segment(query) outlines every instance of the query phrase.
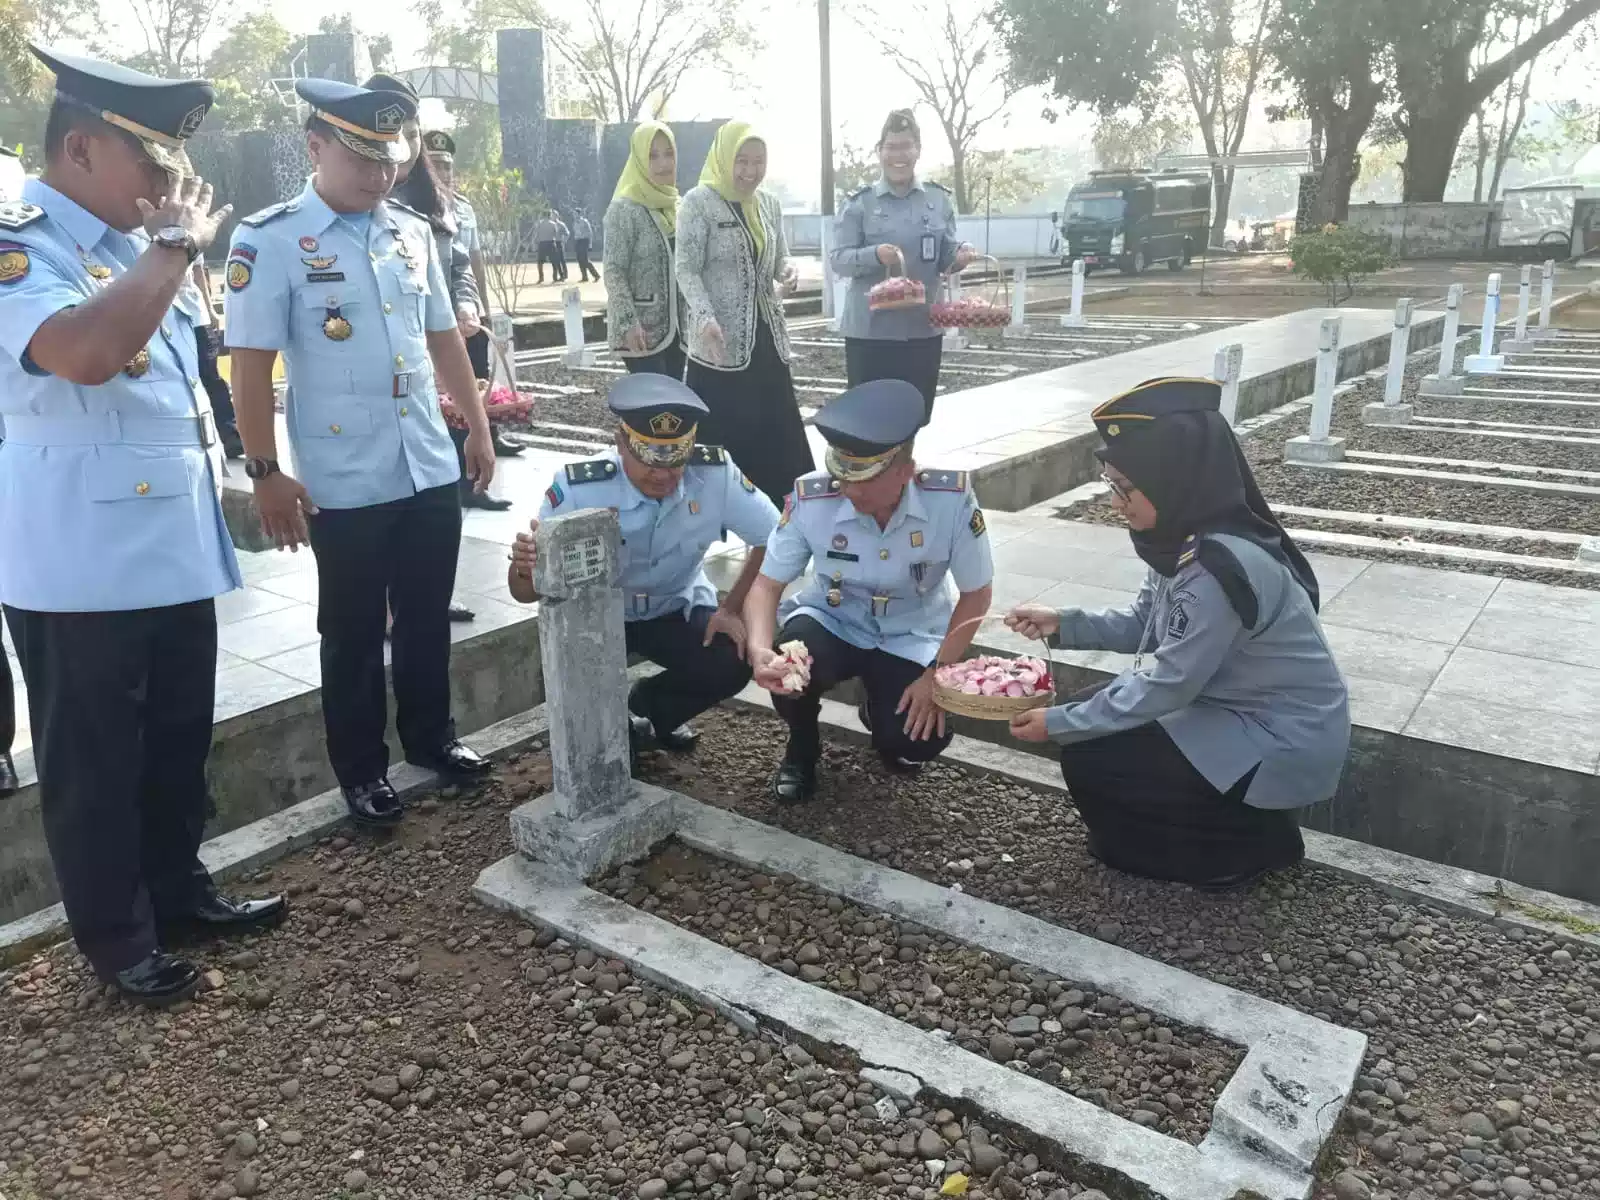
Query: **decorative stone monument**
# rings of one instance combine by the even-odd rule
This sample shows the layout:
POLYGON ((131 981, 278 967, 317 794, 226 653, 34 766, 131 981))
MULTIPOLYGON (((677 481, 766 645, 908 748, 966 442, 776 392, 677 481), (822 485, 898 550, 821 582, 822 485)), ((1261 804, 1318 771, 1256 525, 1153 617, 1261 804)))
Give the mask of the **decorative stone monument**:
POLYGON ((673 832, 672 794, 631 779, 626 699, 628 688, 620 579, 620 530, 615 512, 596 508, 548 519, 537 529, 534 585, 540 598, 539 635, 549 717, 553 791, 517 808, 511 815, 512 840, 520 852, 581 879, 640 856, 673 832))
POLYGON ((1495 331, 1498 319, 1500 301, 1501 275, 1497 272, 1490 274, 1487 282, 1478 353, 1466 357, 1463 368, 1467 374, 1496 374, 1502 370, 1504 363, 1503 355, 1495 353, 1495 331))
POLYGON ((1412 423, 1415 406, 1402 403, 1405 370, 1408 356, 1413 303, 1410 299, 1401 299, 1396 303, 1383 402, 1366 405, 1363 410, 1363 422, 1370 424, 1403 425, 1412 423))
POLYGON ((1319 348, 1315 371, 1315 382, 1309 433, 1289 439, 1285 449, 1285 462, 1319 464, 1342 461, 1344 457, 1344 438, 1330 436, 1332 408, 1338 371, 1342 319, 1336 316, 1322 319, 1319 334, 1319 348))

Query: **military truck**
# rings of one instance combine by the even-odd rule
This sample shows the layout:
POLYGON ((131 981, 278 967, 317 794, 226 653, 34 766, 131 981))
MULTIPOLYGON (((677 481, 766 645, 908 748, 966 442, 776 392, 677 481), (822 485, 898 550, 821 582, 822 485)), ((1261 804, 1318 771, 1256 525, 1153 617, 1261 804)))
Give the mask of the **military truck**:
POLYGON ((1063 265, 1082 257, 1086 271, 1116 267, 1125 274, 1136 275, 1163 260, 1171 271, 1180 271, 1205 244, 1210 224, 1211 178, 1208 172, 1152 171, 1121 169, 1097 170, 1069 190, 1065 211, 1059 221, 1063 265))

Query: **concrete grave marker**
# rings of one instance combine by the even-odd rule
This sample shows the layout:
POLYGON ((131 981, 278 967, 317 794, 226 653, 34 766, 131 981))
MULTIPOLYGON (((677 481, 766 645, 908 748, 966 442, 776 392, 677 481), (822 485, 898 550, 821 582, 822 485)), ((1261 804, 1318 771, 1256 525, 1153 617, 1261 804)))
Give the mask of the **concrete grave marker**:
POLYGON ((1410 329, 1414 303, 1409 299, 1401 299, 1396 303, 1383 402, 1376 404, 1367 404, 1363 410, 1363 421, 1370 424, 1409 424, 1413 419, 1414 406, 1401 403, 1407 358, 1409 353, 1410 329))
POLYGON ((1289 439, 1285 449, 1285 461, 1315 464, 1341 461, 1344 457, 1344 438, 1330 436, 1332 409, 1338 372, 1342 318, 1336 316, 1322 319, 1319 331, 1319 344, 1309 433, 1289 439))
POLYGON ((1242 371, 1243 345, 1238 342, 1217 348, 1214 358, 1212 375, 1221 385, 1220 411, 1230 426, 1236 425, 1238 396, 1242 371))
POLYGON ((575 286, 563 290, 562 294, 565 347, 563 361, 565 365, 587 367, 595 365, 596 358, 585 342, 583 314, 580 289, 575 286))
POLYGON ((1554 289, 1556 270, 1554 260, 1545 260, 1541 270, 1541 287, 1540 310, 1537 331, 1539 337, 1549 337, 1552 331, 1550 323, 1554 299, 1554 289))
POLYGON ((513 323, 511 317, 504 313, 496 313, 491 317, 490 336, 493 347, 491 387, 503 386, 515 392, 514 364, 515 358, 513 323))
POLYGON ((1455 372, 1457 344, 1459 340, 1459 327, 1460 307, 1464 289, 1462 284, 1450 284, 1447 294, 1445 320, 1443 336, 1440 346, 1440 359, 1436 370, 1422 379, 1419 385, 1419 393, 1425 395, 1459 395, 1464 391, 1465 378, 1455 372))
POLYGON ((1013 271, 1011 298, 1011 313, 1010 322, 1004 331, 1006 335, 1019 336, 1027 334, 1025 314, 1027 279, 1027 269, 1025 264, 1018 264, 1013 271))
POLYGON ((1071 299, 1069 312, 1061 315, 1059 323, 1063 328, 1083 327, 1086 323, 1082 312, 1084 295, 1085 267, 1083 260, 1079 258, 1072 261, 1071 299))
POLYGON ((1498 272, 1489 275, 1485 297, 1478 354, 1467 356, 1463 369, 1469 374, 1495 374, 1500 372, 1505 364, 1503 356, 1495 353, 1495 331, 1499 313, 1501 276, 1498 272))

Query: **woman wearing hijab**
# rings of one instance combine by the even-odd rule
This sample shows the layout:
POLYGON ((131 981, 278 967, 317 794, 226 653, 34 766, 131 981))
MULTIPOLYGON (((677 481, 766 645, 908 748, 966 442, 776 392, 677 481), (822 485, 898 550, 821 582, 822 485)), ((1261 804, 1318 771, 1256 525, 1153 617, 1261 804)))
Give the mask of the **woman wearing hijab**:
POLYGON ((759 187, 766 173, 767 144, 743 122, 728 122, 718 130, 697 186, 684 197, 678 214, 676 268, 687 311, 688 383, 710 410, 699 431, 703 442, 723 445, 757 487, 780 507, 799 476, 814 470, 789 367, 790 349, 780 294, 792 291, 796 272, 787 259, 779 202, 759 187))
POLYGON ((1135 874, 1217 888, 1238 887, 1300 860, 1304 847, 1293 810, 1334 795, 1351 741, 1347 689, 1318 621, 1319 590, 1312 568, 1270 511, 1220 410, 1220 386, 1212 380, 1151 380, 1095 409, 1105 480, 1149 574, 1130 608, 1097 612, 1022 605, 1006 617, 1010 628, 1060 648, 1135 653, 1134 666, 1099 688, 1076 694, 1060 706, 1023 713, 1012 721, 1012 734, 1026 741, 1059 743, 1064 779, 1089 832, 1089 852, 1111 867, 1135 874))
POLYGON ((608 342, 630 371, 663 374, 682 380, 684 371, 682 299, 676 283, 674 257, 679 194, 676 185, 677 161, 674 135, 664 123, 646 120, 630 135, 629 156, 603 220, 604 242, 603 265, 608 282, 608 342))

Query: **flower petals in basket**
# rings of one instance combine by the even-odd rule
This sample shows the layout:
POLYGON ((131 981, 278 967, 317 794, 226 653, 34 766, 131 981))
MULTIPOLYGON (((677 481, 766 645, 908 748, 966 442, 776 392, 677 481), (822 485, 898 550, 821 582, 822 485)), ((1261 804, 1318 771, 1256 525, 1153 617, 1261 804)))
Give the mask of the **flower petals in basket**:
POLYGON ((998 261, 988 256, 982 256, 982 260, 993 264, 994 281, 986 290, 988 295, 943 299, 930 305, 928 319, 932 327, 945 329, 964 328, 996 329, 1010 325, 1009 285, 998 261))
POLYGON ((1050 669, 1044 661, 1030 656, 1011 658, 986 655, 940 666, 935 673, 934 699, 940 708, 952 713, 984 720, 1008 720, 1016 713, 1050 704, 1054 694, 1050 669))
POLYGON ((867 299, 871 311, 885 311, 926 306, 926 288, 920 281, 901 276, 892 276, 869 288, 867 299))
MULTIPOLYGON (((535 403, 535 397, 528 393, 514 393, 508 387, 501 385, 490 388, 486 381, 479 381, 480 391, 489 421, 494 424, 526 419, 535 403)), ((467 429, 466 419, 447 394, 441 393, 441 408, 447 424, 455 428, 467 429)))

